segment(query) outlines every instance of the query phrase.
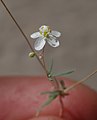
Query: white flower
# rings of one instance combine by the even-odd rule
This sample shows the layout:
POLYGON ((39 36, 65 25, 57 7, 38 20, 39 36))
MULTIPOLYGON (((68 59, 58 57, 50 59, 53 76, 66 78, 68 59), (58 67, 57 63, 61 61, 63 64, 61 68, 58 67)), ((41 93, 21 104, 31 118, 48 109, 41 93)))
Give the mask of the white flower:
POLYGON ((61 33, 57 31, 54 31, 49 28, 49 26, 44 25, 39 28, 39 32, 34 32, 36 33, 31 34, 31 38, 36 39, 35 44, 34 45, 35 49, 39 51, 39 50, 43 49, 44 45, 45 47, 46 42, 48 42, 50 46, 54 47, 58 47, 59 46, 59 42, 56 38, 61 36, 61 33))

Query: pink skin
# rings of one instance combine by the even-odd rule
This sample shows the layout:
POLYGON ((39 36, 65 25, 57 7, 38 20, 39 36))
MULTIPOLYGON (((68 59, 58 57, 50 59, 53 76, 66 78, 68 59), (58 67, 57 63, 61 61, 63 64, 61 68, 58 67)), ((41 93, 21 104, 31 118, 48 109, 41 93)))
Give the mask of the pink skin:
MULTIPOLYGON (((0 120, 97 120, 97 93, 93 90, 88 87, 84 86, 86 85, 81 85, 77 87, 69 92, 70 95, 66 96, 64 99, 64 118, 60 118, 59 115, 60 108, 60 104, 58 100, 58 98, 55 100, 49 105, 42 110, 39 117, 37 118, 35 118, 36 108, 37 108, 43 103, 47 100, 47 95, 40 95, 40 93, 46 90, 47 91, 51 89, 51 84, 43 77, 0 77, 0 120)), ((66 78, 65 77, 66 86, 71 86, 69 85, 74 84, 74 82, 66 78)))

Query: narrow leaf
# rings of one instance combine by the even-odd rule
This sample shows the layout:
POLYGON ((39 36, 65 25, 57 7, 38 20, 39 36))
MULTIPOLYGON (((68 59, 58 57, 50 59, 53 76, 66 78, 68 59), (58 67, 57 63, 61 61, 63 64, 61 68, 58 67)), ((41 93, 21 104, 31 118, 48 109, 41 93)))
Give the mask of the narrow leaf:
MULTIPOLYGON (((48 100, 44 103, 41 105, 36 114, 36 116, 38 116, 40 112, 43 108, 51 103, 59 94, 57 91, 57 94, 50 94, 48 100)), ((47 93, 48 93, 48 92, 47 91, 47 93)))
POLYGON ((53 60, 52 58, 51 62, 48 72, 50 74, 51 74, 53 66, 53 60))
POLYGON ((48 100, 40 107, 42 108, 46 106, 52 102, 57 96, 55 95, 48 98, 48 100))
POLYGON ((53 75, 55 74, 52 75, 55 76, 55 77, 58 76, 63 76, 68 75, 74 72, 74 70, 69 70, 71 71, 66 71, 62 73, 57 74, 53 75))
POLYGON ((51 96, 55 96, 60 94, 60 91, 56 90, 57 91, 47 91, 40 93, 43 94, 49 94, 51 96))
POLYGON ((44 94, 51 94, 51 91, 48 91, 40 93, 43 95, 44 94))

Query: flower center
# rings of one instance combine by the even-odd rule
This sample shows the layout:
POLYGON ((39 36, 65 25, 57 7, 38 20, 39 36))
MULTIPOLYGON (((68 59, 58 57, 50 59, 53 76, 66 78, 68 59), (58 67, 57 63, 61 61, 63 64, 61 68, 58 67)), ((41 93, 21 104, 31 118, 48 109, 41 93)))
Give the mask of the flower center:
POLYGON ((46 26, 44 25, 40 27, 39 30, 41 35, 45 37, 48 37, 50 32, 51 32, 51 28, 50 30, 49 26, 46 26))

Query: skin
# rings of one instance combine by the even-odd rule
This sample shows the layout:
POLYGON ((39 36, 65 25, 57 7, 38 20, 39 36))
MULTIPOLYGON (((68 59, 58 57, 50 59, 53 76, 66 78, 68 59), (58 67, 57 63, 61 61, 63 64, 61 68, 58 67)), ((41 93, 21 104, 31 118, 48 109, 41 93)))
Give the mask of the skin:
MULTIPOLYGON (((44 108, 43 109, 40 113, 39 117, 35 117, 36 109, 37 108, 47 100, 47 95, 40 95, 41 92, 50 90, 52 89, 51 86, 50 82, 47 81, 46 78, 42 77, 0 77, 0 120, 97 120, 97 92, 84 85, 81 85, 70 91, 68 96, 67 96, 63 99, 64 103, 64 113, 63 118, 59 118, 60 104, 57 97, 57 99, 56 99, 49 105, 44 108)), ((64 78, 66 85, 67 86, 71 86, 69 85, 74 84, 74 81, 70 80, 71 79, 64 78)))

